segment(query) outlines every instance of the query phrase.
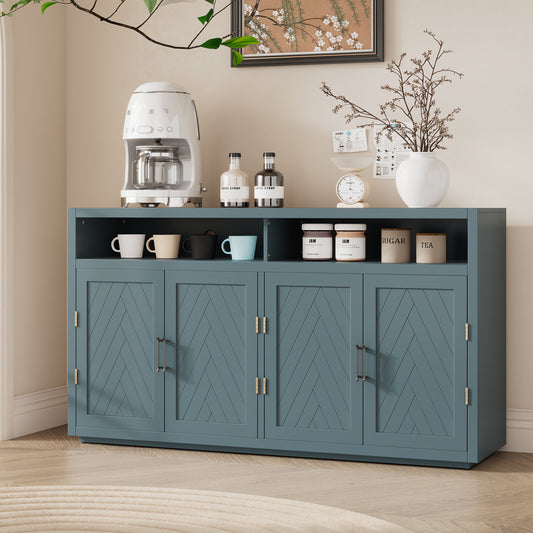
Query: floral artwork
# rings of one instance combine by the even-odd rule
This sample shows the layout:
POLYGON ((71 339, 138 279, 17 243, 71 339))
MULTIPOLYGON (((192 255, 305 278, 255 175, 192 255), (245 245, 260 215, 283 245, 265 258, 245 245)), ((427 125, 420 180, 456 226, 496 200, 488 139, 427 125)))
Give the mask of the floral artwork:
POLYGON ((266 59, 277 59, 276 64, 297 62, 298 58, 305 60, 299 62, 320 62, 325 59, 333 61, 354 60, 359 56, 369 60, 380 60, 382 33, 382 0, 241 0, 240 31, 257 39, 259 43, 248 46, 243 52, 244 59, 254 59, 260 62, 266 59))

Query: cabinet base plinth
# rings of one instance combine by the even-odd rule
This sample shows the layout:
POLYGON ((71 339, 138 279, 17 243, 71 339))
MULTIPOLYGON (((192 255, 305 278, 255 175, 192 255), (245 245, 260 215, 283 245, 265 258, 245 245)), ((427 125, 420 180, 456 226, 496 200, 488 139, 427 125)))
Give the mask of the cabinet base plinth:
POLYGON ((468 470, 476 466, 476 463, 452 461, 447 461, 390 457, 382 456, 378 457, 372 456, 338 454, 334 453, 306 452, 302 452, 283 450, 234 447, 182 444, 164 442, 142 442, 119 439, 94 438, 88 437, 81 437, 81 443, 100 444, 107 444, 125 446, 143 446, 172 449, 183 450, 210 451, 220 453, 231 453, 261 455, 310 459, 338 460, 345 461, 375 463, 381 463, 414 466, 422 466, 464 469, 468 470))

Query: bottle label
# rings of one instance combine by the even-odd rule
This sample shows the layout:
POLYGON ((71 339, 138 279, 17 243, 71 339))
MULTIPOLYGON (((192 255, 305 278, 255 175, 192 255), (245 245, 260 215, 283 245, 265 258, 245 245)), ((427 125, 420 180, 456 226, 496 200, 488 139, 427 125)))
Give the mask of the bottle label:
POLYGON ((254 191, 254 197, 258 199, 284 199, 284 186, 255 186, 254 191))
POLYGON ((333 243, 333 239, 330 237, 303 237, 303 259, 332 259, 333 243))
POLYGON ((249 201, 249 186, 220 186, 220 201, 249 201))
POLYGON ((335 241, 335 254, 337 260, 342 260, 365 259, 365 253, 366 243, 365 238, 353 238, 337 237, 335 241))

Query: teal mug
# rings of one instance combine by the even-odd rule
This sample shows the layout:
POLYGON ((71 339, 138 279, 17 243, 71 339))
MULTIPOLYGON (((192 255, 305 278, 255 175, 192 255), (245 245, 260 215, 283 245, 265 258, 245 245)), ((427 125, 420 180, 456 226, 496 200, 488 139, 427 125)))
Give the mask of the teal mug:
POLYGON ((224 253, 232 256, 232 260, 243 260, 241 261, 253 260, 255 256, 255 251, 257 239, 257 236, 253 235, 236 235, 234 236, 230 236, 222 242, 221 247, 224 253), (226 243, 229 243, 230 249, 226 250, 226 243))

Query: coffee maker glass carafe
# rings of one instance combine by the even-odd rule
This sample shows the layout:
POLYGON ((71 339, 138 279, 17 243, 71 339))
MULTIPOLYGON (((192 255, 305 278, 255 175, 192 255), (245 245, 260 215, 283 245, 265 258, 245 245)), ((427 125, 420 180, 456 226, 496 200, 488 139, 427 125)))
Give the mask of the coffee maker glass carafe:
POLYGON ((182 163, 179 158, 179 148, 174 146, 151 145, 149 146, 140 146, 136 147, 136 158, 133 164, 133 170, 132 182, 135 189, 162 189, 179 188, 182 181, 182 163))

